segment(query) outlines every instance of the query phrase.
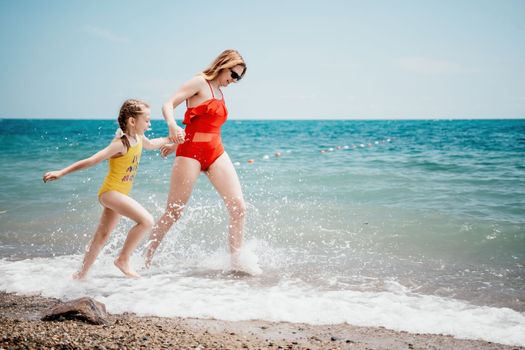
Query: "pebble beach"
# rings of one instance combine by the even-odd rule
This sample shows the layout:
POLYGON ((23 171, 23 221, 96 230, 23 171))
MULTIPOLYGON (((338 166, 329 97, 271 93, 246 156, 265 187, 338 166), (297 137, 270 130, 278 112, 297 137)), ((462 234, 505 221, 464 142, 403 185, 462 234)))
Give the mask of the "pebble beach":
POLYGON ((437 349, 507 350, 516 349, 525 349, 524 347, 503 345, 484 341, 457 339, 451 336, 398 332, 379 327, 357 327, 345 324, 318 326, 284 322, 248 321, 234 322, 205 319, 183 318, 141 317, 129 313, 123 314, 109 314, 107 325, 92 325, 73 320, 57 321, 40 321, 41 314, 46 310, 58 304, 60 300, 35 296, 22 296, 10 293, 0 293, 0 349, 247 349, 354 349, 358 350, 437 349))

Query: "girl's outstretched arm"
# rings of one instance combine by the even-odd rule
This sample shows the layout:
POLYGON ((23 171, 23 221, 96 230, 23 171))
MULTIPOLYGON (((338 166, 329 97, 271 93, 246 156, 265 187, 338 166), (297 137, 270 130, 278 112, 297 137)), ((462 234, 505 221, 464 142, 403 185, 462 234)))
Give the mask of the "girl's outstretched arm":
POLYGON ((162 137, 158 138, 150 139, 143 135, 142 138, 143 143, 143 147, 148 150, 158 149, 164 145, 170 142, 170 139, 167 137, 162 137))
POLYGON ((43 177, 43 181, 45 182, 57 180, 62 177, 72 172, 88 168, 101 162, 102 161, 120 153, 124 155, 127 151, 126 147, 124 146, 122 142, 113 142, 102 150, 98 152, 90 157, 76 162, 72 164, 67 167, 60 170, 47 172, 43 177))

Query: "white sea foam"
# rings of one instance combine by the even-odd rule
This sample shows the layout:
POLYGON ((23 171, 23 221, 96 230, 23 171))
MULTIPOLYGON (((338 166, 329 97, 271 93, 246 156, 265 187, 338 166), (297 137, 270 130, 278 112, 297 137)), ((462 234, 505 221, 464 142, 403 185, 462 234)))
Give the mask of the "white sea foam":
MULTIPOLYGON (((194 266, 173 263, 154 267, 148 271, 142 271, 143 277, 137 280, 123 278, 118 270, 113 266, 111 257, 103 256, 97 261, 89 278, 82 282, 72 280, 70 276, 81 262, 81 256, 64 256, 53 258, 38 258, 19 261, 0 260, 0 290, 22 294, 37 294, 66 300, 86 295, 91 296, 106 304, 108 311, 114 313, 133 312, 139 315, 146 315, 212 318, 227 320, 245 320, 258 319, 272 321, 302 322, 312 324, 327 324, 346 323, 363 326, 383 326, 391 329, 422 333, 441 333, 453 335, 459 338, 478 339, 512 345, 525 345, 525 315, 511 309, 471 305, 461 301, 434 296, 411 293, 401 285, 391 282, 385 292, 367 292, 348 290, 330 290, 314 287, 300 280, 289 277, 278 279, 273 283, 257 283, 262 276, 240 276, 227 273, 223 269, 226 265, 225 255, 216 254, 194 266)), ((249 265, 254 263, 253 256, 244 257, 249 265)), ((139 258, 135 255, 133 263, 139 265, 139 258)))
MULTIPOLYGON (((247 243, 243 250, 239 253, 238 260, 237 271, 245 273, 254 276, 260 275, 263 272, 258 263, 258 257, 252 252, 251 245, 252 241, 247 243)), ((202 268, 212 271, 218 271, 227 272, 231 270, 231 262, 230 255, 222 251, 217 251, 217 252, 201 261, 199 265, 202 268)))

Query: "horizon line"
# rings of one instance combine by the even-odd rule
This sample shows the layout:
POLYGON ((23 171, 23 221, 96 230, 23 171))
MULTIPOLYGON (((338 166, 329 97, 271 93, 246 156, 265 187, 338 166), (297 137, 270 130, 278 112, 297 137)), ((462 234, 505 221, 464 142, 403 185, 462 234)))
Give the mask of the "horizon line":
MULTIPOLYGON (((486 120, 523 120, 525 117, 426 117, 406 118, 384 117, 378 117, 332 118, 315 117, 299 118, 276 118, 272 117, 264 118, 259 118, 255 117, 253 118, 229 118, 230 121, 346 121, 344 120, 350 121, 363 120, 361 121, 382 120, 386 121, 401 120, 407 121, 410 120, 486 120)), ((99 117, 77 118, 73 118, 67 117, 63 118, 59 117, 0 117, 0 120, 77 120, 116 120, 115 118, 99 117)), ((163 121, 163 118, 151 118, 151 120, 158 120, 163 121)), ((176 118, 176 122, 184 120, 176 118)))

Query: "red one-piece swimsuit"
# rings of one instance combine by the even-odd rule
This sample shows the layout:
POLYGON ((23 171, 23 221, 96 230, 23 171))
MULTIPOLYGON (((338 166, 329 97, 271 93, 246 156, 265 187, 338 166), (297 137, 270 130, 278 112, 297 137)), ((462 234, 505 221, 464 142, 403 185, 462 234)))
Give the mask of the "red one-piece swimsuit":
POLYGON ((224 152, 220 131, 221 126, 226 122, 228 112, 224 102, 224 97, 221 90, 222 99, 216 99, 209 81, 207 81, 213 97, 193 107, 188 107, 184 116, 183 124, 186 124, 185 131, 186 135, 185 142, 177 146, 176 155, 195 159, 200 162, 202 171, 206 171, 224 152))

